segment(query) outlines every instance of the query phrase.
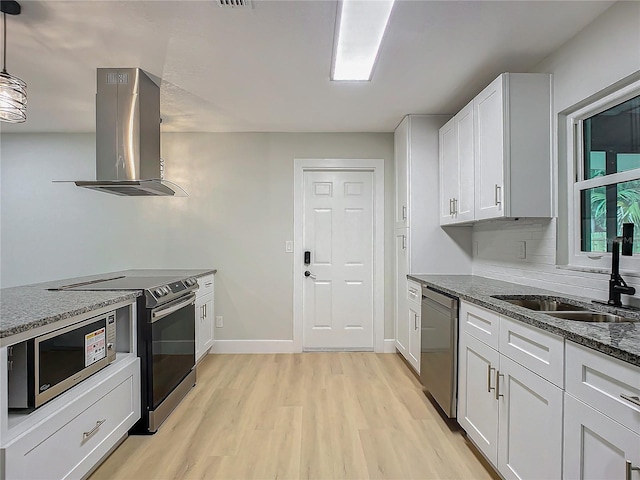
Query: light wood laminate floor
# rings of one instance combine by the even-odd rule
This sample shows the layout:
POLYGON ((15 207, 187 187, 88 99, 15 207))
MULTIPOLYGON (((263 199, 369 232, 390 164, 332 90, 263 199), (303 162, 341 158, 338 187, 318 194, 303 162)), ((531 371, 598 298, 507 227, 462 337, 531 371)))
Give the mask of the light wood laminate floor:
POLYGON ((131 436, 91 475, 91 480, 110 479, 299 479, 495 479, 477 458, 460 430, 452 429, 422 392, 419 383, 397 354, 385 354, 340 352, 336 353, 273 354, 267 355, 209 355, 197 368, 197 385, 153 436, 131 436))

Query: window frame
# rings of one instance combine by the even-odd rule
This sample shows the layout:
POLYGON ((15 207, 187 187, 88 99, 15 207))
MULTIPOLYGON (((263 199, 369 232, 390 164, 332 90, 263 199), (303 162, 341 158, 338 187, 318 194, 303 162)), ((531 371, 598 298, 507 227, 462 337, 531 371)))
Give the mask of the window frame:
MULTIPOLYGON (((611 265, 611 252, 585 252, 581 250, 581 192, 587 189, 636 180, 640 180, 640 168, 584 180, 584 161, 583 124, 584 120, 635 97, 640 95, 640 79, 605 96, 593 101, 569 114, 566 119, 567 137, 567 195, 569 266, 598 269, 609 272, 611 265)), ((622 257, 625 259, 621 265, 623 271, 634 276, 640 276, 640 255, 635 254, 631 257, 622 257)), ((634 229, 634 242, 640 242, 640 224, 634 229)))

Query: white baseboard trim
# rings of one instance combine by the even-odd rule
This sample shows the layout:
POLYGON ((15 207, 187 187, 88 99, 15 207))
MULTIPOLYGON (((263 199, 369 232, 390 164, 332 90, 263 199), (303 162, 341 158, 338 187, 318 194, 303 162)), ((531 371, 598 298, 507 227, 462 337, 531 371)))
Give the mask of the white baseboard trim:
MULTIPOLYGON (((212 354, 249 354, 272 353, 300 353, 300 351, 295 349, 293 340, 216 340, 213 345, 209 353, 212 354)), ((384 339, 383 353, 395 353, 395 339, 384 339)))
POLYGON ((249 354, 272 353, 300 353, 295 349, 293 340, 216 340, 211 348, 210 353, 215 354, 249 354))
POLYGON ((384 349, 383 353, 394 353, 396 352, 395 343, 395 339, 384 339, 384 349))

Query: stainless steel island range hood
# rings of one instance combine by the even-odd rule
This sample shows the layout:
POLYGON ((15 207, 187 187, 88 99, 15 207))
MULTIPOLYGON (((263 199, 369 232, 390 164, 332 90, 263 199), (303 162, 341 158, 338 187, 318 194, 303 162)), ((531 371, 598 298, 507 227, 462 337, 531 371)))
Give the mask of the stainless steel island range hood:
POLYGON ((163 162, 160 156, 160 88, 147 73, 138 68, 98 68, 97 73, 96 118, 96 181, 74 181, 77 186, 123 196, 188 196, 183 189, 163 178, 163 162))

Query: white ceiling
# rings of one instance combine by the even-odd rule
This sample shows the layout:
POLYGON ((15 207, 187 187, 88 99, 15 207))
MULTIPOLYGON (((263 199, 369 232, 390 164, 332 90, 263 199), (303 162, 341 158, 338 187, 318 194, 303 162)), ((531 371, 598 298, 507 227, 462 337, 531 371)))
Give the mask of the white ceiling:
POLYGON ((527 71, 596 18, 614 2, 588 1, 420 1, 398 0, 394 8, 371 83, 335 83, 329 81, 337 1, 284 1, 254 0, 252 9, 224 9, 214 0, 192 1, 24 1, 21 16, 8 16, 8 72, 28 82, 28 116, 26 124, 0 126, 4 132, 95 132, 96 67, 139 67, 160 78, 163 131, 391 132, 406 113, 454 113, 502 71, 527 71))

